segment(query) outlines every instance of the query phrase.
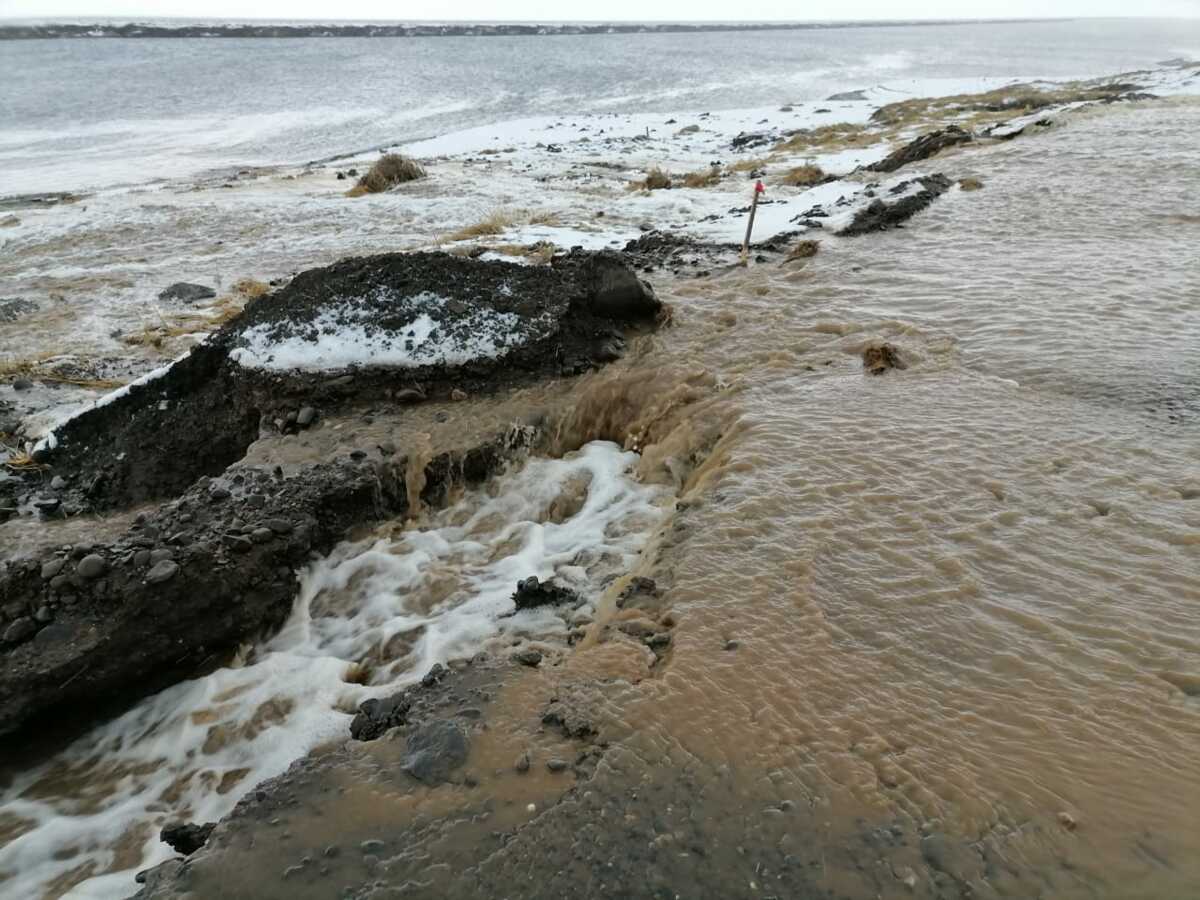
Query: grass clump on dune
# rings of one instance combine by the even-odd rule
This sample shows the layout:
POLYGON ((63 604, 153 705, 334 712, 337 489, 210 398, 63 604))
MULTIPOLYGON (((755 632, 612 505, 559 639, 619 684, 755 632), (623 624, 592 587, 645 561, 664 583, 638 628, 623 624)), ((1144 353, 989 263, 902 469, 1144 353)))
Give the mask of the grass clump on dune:
POLYGON ((721 173, 719 167, 713 166, 705 170, 701 170, 685 174, 683 181, 685 187, 694 188, 705 188, 714 186, 720 182, 721 178, 721 173))
POLYGON ((422 166, 414 160, 399 154, 386 154, 376 161, 353 189, 348 192, 347 196, 360 196, 370 193, 381 193, 398 185, 426 177, 426 173, 422 166))
POLYGON ((822 183, 827 177, 826 173, 818 166, 813 164, 805 164, 791 169, 781 177, 781 182, 786 185, 797 187, 810 187, 822 183))
POLYGON ((505 229, 515 224, 517 218, 510 212, 499 208, 480 221, 462 228, 446 236, 442 241, 447 242, 455 242, 478 237, 493 236, 503 233, 505 229))
POLYGON ((814 257, 820 251, 820 243, 815 240, 801 240, 792 248, 787 257, 787 261, 806 259, 814 257))
POLYGON ((741 159, 728 167, 728 171, 735 173, 761 171, 767 166, 768 160, 761 158, 741 159))
POLYGON ((877 133, 869 131, 866 126, 848 123, 837 123, 814 128, 797 131, 773 148, 773 152, 798 152, 816 149, 827 151, 868 146, 878 141, 882 137, 877 133))
POLYGON ((643 180, 632 182, 629 186, 629 190, 644 190, 649 191, 665 189, 670 189, 672 186, 672 180, 670 175, 660 168, 656 166, 647 171, 646 176, 643 180))

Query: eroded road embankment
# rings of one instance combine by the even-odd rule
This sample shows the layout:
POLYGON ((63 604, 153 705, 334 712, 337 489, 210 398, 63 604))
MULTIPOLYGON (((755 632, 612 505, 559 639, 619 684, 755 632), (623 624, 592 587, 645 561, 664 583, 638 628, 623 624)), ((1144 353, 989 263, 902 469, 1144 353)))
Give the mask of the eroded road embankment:
POLYGON ((6 563, 0 575, 0 733, 13 733, 37 723, 82 723, 125 707, 140 696, 222 662, 238 644, 279 626, 297 593, 296 568, 344 538, 352 527, 404 514, 414 502, 440 500, 454 483, 478 483, 539 436, 536 426, 478 434, 412 459, 404 453, 368 459, 366 453, 288 470, 238 465, 252 441, 309 429, 319 417, 375 402, 400 407, 430 399, 466 398, 587 371, 621 356, 630 332, 654 327, 662 309, 653 292, 614 254, 563 255, 550 269, 480 262, 436 254, 395 254, 352 260, 300 274, 285 288, 260 300, 185 358, 58 427, 33 455, 41 468, 5 485, 12 505, 58 517, 100 513, 156 502, 122 533, 96 542, 76 542, 6 563), (55 504, 38 506, 39 491, 56 478, 55 504))

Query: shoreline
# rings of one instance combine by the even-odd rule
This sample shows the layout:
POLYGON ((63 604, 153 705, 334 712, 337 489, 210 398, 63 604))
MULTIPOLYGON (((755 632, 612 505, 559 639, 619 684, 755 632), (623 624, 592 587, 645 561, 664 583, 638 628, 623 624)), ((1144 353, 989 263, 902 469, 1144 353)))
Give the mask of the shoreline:
POLYGON ((553 24, 500 23, 394 24, 226 24, 173 26, 132 23, 118 25, 97 22, 92 24, 58 23, 0 25, 0 40, 83 39, 282 38, 373 38, 582 36, 613 34, 689 34, 767 31, 794 31, 881 27, 948 26, 978 24, 1016 24, 1073 21, 1069 16, 1045 19, 921 20, 886 20, 863 22, 643 23, 575 23, 553 24))
MULTIPOLYGON (((197 826, 222 818, 212 846, 145 875, 145 894, 160 899, 239 880, 244 896, 301 898, 328 894, 333 878, 357 885, 361 898, 380 879, 409 885, 414 896, 492 896, 496 886, 540 873, 522 896, 560 896, 583 853, 584 882, 593 891, 622 890, 626 896, 667 896, 703 870, 703 884, 727 897, 748 884, 755 893, 770 874, 787 896, 825 898, 835 896, 822 882, 827 851, 883 895, 922 888, 920 896, 967 896, 967 889, 991 876, 1010 836, 988 833, 976 841, 959 841, 936 819, 909 811, 863 827, 844 843, 827 846, 818 802, 806 805, 802 792, 781 788, 773 770, 768 785, 693 759, 691 748, 642 743, 637 727, 615 716, 613 697, 650 697, 670 678, 678 609, 688 605, 675 591, 676 566, 730 486, 719 480, 725 444, 734 432, 728 408, 705 406, 730 389, 714 375, 668 383, 670 391, 646 380, 659 356, 678 366, 670 326, 612 349, 598 332, 578 351, 581 368, 526 373, 534 382, 503 386, 503 398, 489 396, 487 372, 477 372, 469 400, 454 400, 449 379, 422 378, 413 386, 411 372, 379 378, 351 367, 299 377, 296 372, 263 376, 253 408, 263 415, 254 424, 273 434, 229 469, 178 502, 193 473, 157 491, 162 506, 101 554, 148 576, 150 566, 164 565, 150 587, 174 583, 182 564, 201 570, 224 553, 238 572, 269 553, 298 566, 314 526, 273 530, 257 520, 276 511, 249 496, 270 493, 268 471, 278 465, 290 476, 297 457, 350 457, 350 468, 310 473, 325 490, 348 472, 384 471, 377 487, 353 481, 353 502, 338 508, 347 520, 376 502, 386 509, 368 518, 388 518, 412 502, 408 452, 421 472, 431 512, 458 494, 459 461, 423 456, 444 449, 449 426, 437 417, 473 409, 482 416, 495 400, 504 421, 515 408, 551 413, 522 432, 551 458, 584 446, 587 439, 613 441, 642 454, 649 483, 670 483, 672 509, 639 560, 605 572, 595 603, 566 607, 553 633, 516 632, 520 643, 482 658, 474 655, 448 657, 451 672, 435 667, 410 674, 430 683, 406 689, 404 701, 392 701, 373 741, 349 741, 344 733, 258 787, 231 775, 221 794, 249 789, 230 816, 189 817, 197 826), (470 737, 469 765, 433 785, 412 774, 412 742, 451 722, 470 737), (435 873, 437 889, 423 878, 423 862, 407 852, 409 845, 462 867, 451 891, 438 893, 447 876, 435 873), (334 412, 313 431, 297 424, 303 395, 318 396, 334 412), (205 530, 210 506, 227 505, 202 542, 215 554, 174 539, 180 532, 205 530), (731 805, 749 812, 744 829, 718 819, 731 805), (376 435, 381 426, 404 431, 401 448, 376 435), (140 551, 169 553, 155 562, 132 560, 140 551), (598 820, 621 823, 609 835, 593 827, 598 820), (693 777, 706 784, 706 793, 693 792, 693 777), (152 547, 138 542, 148 524, 152 547)), ((769 218, 761 238, 780 238, 777 245, 754 248, 759 255, 744 276, 736 264, 737 243, 722 239, 725 231, 737 234, 745 215, 714 203, 714 212, 732 219, 704 233, 677 233, 650 202, 706 190, 678 188, 634 193, 644 219, 658 227, 631 237, 619 252, 648 279, 686 297, 690 287, 726 280, 749 295, 754 272, 789 271, 798 283, 820 263, 791 260, 787 251, 795 239, 856 240, 812 224, 833 219, 848 227, 859 213, 917 196, 914 188, 890 189, 957 168, 977 147, 998 147, 1027 129, 1031 139, 1054 130, 1037 120, 1079 107, 1069 100, 1054 108, 995 110, 997 134, 920 144, 932 132, 925 117, 913 120, 856 164, 850 179, 791 193, 776 229, 769 218), (810 214, 800 233, 786 230, 792 212, 810 214), (862 201, 840 203, 852 183, 862 201)), ((74 470, 62 498, 112 508, 148 498, 137 492, 110 492, 129 480, 112 474, 122 466, 136 471, 137 452, 154 453, 144 435, 126 436, 120 446, 129 460, 104 458, 107 479, 86 466, 74 470)), ((558 229, 561 253, 570 236, 582 232, 532 221, 450 243, 455 266, 498 266, 499 246, 535 247, 539 229, 558 229)), ((873 336, 846 334, 831 373, 864 376, 898 360, 924 374, 924 360, 873 336)), ((440 165, 493 165, 481 145, 461 144, 463 135, 433 139, 426 155, 440 165)), ((20 576, 33 586, 59 578, 84 561, 74 550, 40 553, 37 566, 20 576)), ((156 417, 182 399, 151 380, 126 396, 123 407, 156 417)), ((302 711, 261 705, 246 727, 268 731, 302 711)), ((323 551, 340 538, 355 539, 345 520, 333 518, 317 543, 323 551)), ((732 636, 711 650, 733 667, 747 650, 732 636)), ((570 151, 541 149, 543 165, 563 168, 570 151)), ((776 126, 763 130, 767 148, 797 137, 776 126)), ((185 407, 167 431, 212 425, 203 415, 189 424, 185 407)), ((548 505, 567 515, 579 502, 569 489, 548 505)), ((254 591, 275 593, 270 624, 276 624, 285 591, 265 584, 254 591)), ((500 469, 500 452, 478 471, 486 484, 500 469)), ((637 128, 618 136, 613 146, 638 148, 637 128)), ((719 329, 732 329, 738 320, 732 310, 715 314, 719 329)), ((230 324, 230 333, 254 320, 256 306, 230 324)), ((64 425, 65 433, 91 434, 78 418, 64 425)), ((380 707, 337 708, 375 719, 380 707)), ((934 182, 940 193, 964 191, 960 182, 934 182)), ((399 187, 393 197, 417 196, 422 185, 399 187)), ((877 384, 893 385, 905 375, 885 372, 877 384)), ((625 181, 643 173, 637 164, 618 174, 625 181)), ((782 174, 797 159, 775 163, 771 175, 782 174)), ((504 445, 500 431, 489 433, 491 447, 504 445)), ((881 782, 898 779, 879 762, 881 782)), ((230 740, 222 724, 211 743, 230 740)), ((718 134, 722 146, 745 135, 718 134)), ((154 839, 145 829, 135 832, 144 842, 154 839)), ((72 590, 69 576, 54 588, 72 590)), ((707 145, 693 152, 698 159, 709 154, 707 145)), ((243 638, 263 624, 245 626, 243 638)))

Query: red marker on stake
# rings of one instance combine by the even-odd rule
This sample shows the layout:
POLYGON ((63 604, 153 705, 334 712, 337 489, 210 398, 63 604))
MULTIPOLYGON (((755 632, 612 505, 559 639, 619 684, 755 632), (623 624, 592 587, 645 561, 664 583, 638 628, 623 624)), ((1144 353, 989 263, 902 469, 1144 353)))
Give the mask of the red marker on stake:
POLYGON ((761 180, 757 180, 755 185, 747 228, 741 255, 741 261, 743 265, 747 264, 748 258, 748 254, 752 231, 754 224, 759 195, 765 192, 765 187, 761 180))

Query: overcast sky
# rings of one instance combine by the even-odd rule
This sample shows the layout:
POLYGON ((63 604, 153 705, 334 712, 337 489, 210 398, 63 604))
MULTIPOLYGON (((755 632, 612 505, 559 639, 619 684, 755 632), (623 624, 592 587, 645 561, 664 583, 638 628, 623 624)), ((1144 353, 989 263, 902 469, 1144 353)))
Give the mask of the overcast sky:
POLYGON ((1200 0, 971 0, 739 0, 735 3, 685 0, 413 0, 398 4, 395 0, 0 0, 0 16, 30 18, 53 16, 123 17, 178 16, 207 18, 338 19, 467 20, 537 20, 548 21, 583 20, 625 21, 636 20, 778 20, 1041 17, 1054 16, 1200 16, 1200 0))

